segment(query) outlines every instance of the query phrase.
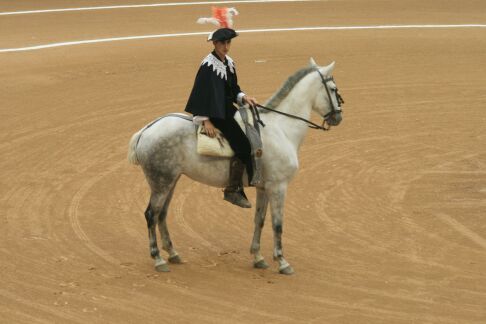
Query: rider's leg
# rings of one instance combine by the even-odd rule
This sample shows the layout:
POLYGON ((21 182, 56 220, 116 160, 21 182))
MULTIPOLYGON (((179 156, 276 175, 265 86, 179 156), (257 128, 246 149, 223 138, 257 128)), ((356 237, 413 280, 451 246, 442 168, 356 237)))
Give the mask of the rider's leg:
POLYGON ((229 185, 225 190, 225 199, 241 207, 247 208, 252 207, 243 191, 242 177, 245 165, 250 179, 252 175, 252 168, 250 156, 251 150, 249 142, 245 135, 234 118, 228 118, 224 120, 211 118, 211 122, 221 131, 229 143, 235 153, 235 157, 230 162, 230 172, 229 185))
POLYGON ((244 163, 236 156, 231 159, 230 164, 229 185, 225 188, 224 193, 224 199, 234 204, 244 208, 251 208, 251 204, 248 200, 243 190, 242 177, 244 169, 244 163))
POLYGON ((235 154, 245 165, 248 176, 249 181, 251 180, 253 175, 253 171, 251 159, 251 148, 250 143, 246 135, 241 128, 234 118, 230 117, 224 120, 218 119, 210 119, 213 123, 223 134, 228 141, 235 154))

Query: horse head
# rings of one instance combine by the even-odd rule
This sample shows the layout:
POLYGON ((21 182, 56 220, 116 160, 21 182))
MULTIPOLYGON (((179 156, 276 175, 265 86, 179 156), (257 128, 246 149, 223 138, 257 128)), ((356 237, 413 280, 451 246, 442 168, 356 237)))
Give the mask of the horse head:
POLYGON ((340 95, 332 74, 336 62, 333 62, 327 66, 322 67, 317 65, 312 57, 310 60, 310 66, 315 68, 316 71, 319 75, 319 79, 322 84, 322 91, 317 92, 313 107, 313 110, 323 118, 323 124, 326 123, 331 126, 337 126, 342 120, 342 110, 341 106, 344 102, 340 95))

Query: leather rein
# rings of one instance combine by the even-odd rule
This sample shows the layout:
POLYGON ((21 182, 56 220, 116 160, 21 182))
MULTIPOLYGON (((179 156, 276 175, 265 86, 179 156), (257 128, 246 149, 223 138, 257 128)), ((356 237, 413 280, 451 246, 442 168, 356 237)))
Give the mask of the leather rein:
MULTIPOLYGON (((323 120, 322 125, 315 124, 311 121, 304 118, 283 112, 258 104, 256 106, 260 108, 280 114, 290 118, 300 120, 308 124, 308 127, 314 129, 319 129, 325 131, 330 130, 330 124, 326 129, 325 125, 327 118, 336 114, 342 112, 341 105, 344 101, 338 92, 337 87, 335 90, 337 101, 337 107, 335 107, 334 103, 331 96, 330 91, 327 85, 327 82, 334 81, 334 77, 329 77, 325 78, 319 70, 316 70, 320 76, 322 82, 326 91, 328 98, 332 108, 330 112, 323 116, 323 120)), ((254 109, 257 119, 258 123, 265 127, 265 124, 261 120, 257 109, 254 109)))

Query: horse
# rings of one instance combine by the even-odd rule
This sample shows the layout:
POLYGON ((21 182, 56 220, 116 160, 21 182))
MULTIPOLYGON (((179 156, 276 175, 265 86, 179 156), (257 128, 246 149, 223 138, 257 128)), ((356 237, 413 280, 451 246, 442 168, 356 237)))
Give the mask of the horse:
MULTIPOLYGON (((307 133, 308 127, 302 120, 308 120, 313 110, 323 118, 322 128, 340 125, 342 118, 341 99, 332 75, 335 63, 321 67, 311 58, 308 66, 299 70, 289 77, 278 91, 259 110, 259 115, 265 127, 261 127, 261 137, 263 144, 262 166, 263 183, 256 186, 257 195, 254 222, 255 227, 250 252, 254 257, 253 264, 254 268, 265 268, 269 266, 260 252, 260 239, 268 207, 270 203, 274 240, 273 259, 278 262, 278 273, 290 275, 295 272, 283 256, 282 239, 284 201, 288 185, 299 168, 298 155, 299 149, 307 133)), ((169 272, 169 264, 183 263, 170 238, 166 220, 169 207, 176 184, 181 175, 185 175, 195 181, 216 187, 224 187, 228 184, 229 174, 229 158, 205 156, 197 154, 197 144, 195 128, 191 117, 184 114, 171 114, 161 117, 135 133, 129 143, 128 161, 141 167, 151 191, 149 202, 145 214, 148 230, 150 255, 155 261, 155 270, 159 272, 169 272), (169 256, 167 261, 162 258, 157 245, 156 229, 157 224, 162 240, 162 246, 169 256)), ((248 186, 247 176, 244 176, 244 185, 248 186)), ((238 113, 235 118, 240 118, 238 113)))

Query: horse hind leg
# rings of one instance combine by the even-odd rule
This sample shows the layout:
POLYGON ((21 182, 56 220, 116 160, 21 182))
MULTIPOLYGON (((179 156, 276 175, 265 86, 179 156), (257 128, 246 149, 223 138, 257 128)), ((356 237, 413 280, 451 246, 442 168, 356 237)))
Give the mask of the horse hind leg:
POLYGON ((162 240, 163 248, 169 255, 168 262, 174 264, 183 264, 182 260, 177 252, 174 248, 168 231, 166 219, 163 220, 163 221, 159 223, 159 229, 161 234, 162 240))
POLYGON ((155 267, 156 271, 161 272, 168 272, 169 270, 167 263, 160 255, 160 252, 157 244, 156 227, 158 223, 160 215, 164 207, 165 202, 168 197, 168 193, 162 193, 158 192, 156 193, 152 191, 149 204, 145 212, 145 217, 147 222, 149 242, 150 255, 155 261, 155 267))
POLYGON ((174 192, 175 184, 165 201, 164 205, 160 214, 159 215, 159 229, 162 241, 162 247, 169 255, 168 262, 174 264, 181 264, 182 260, 174 248, 168 229, 167 224, 167 215, 169 206, 174 192))

